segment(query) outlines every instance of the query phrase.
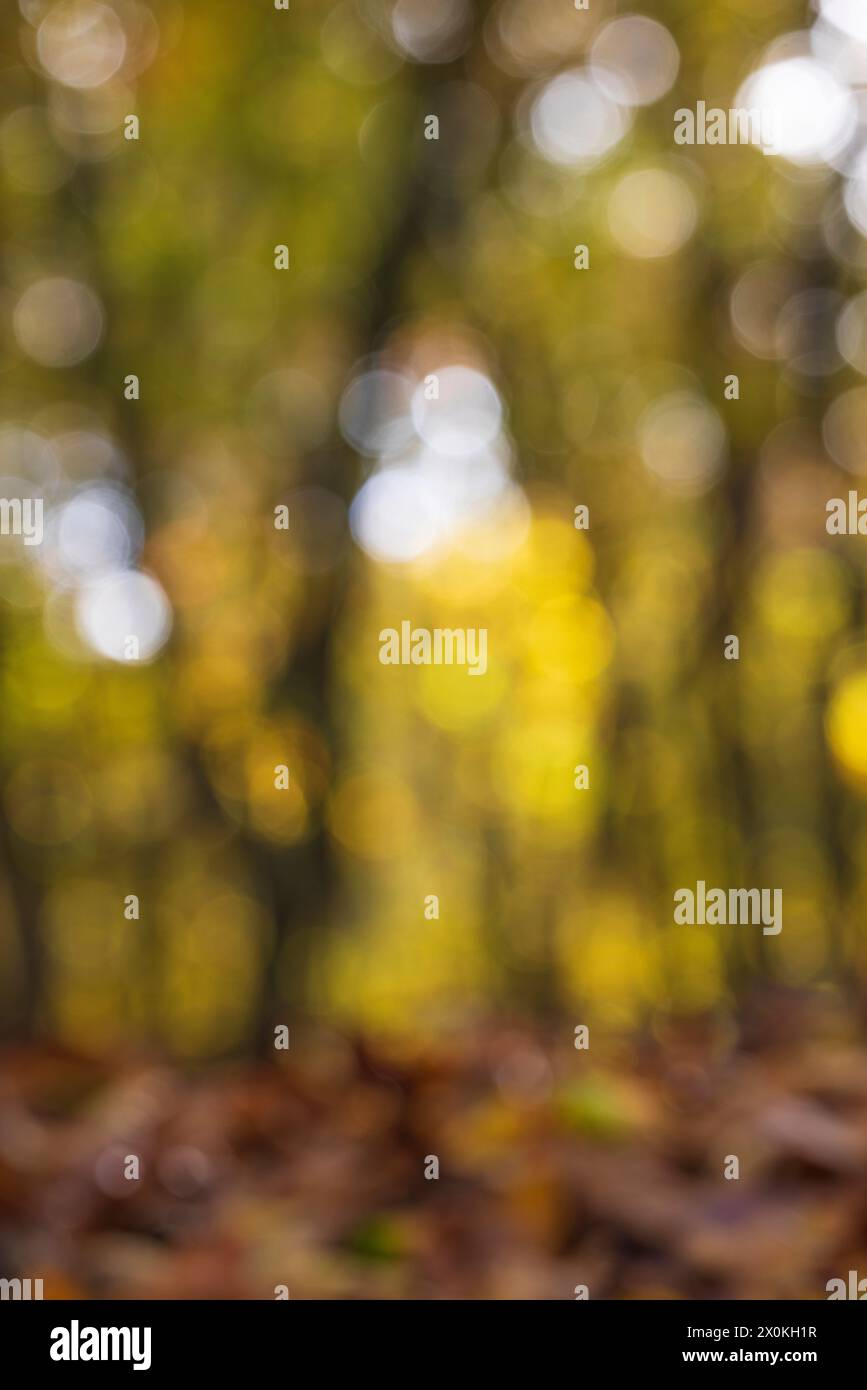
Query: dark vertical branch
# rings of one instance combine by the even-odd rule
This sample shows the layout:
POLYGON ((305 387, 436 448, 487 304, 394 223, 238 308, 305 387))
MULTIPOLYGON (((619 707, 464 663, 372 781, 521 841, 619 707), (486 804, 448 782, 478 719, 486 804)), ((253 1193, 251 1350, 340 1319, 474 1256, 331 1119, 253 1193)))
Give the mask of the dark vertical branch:
POLYGON ((19 965, 15 996, 3 1014, 5 1029, 10 1035, 31 1039, 39 1034, 44 993, 45 956, 40 930, 40 915, 42 895, 32 871, 34 866, 28 863, 7 819, 4 808, 0 808, 0 868, 14 915, 17 929, 19 965))

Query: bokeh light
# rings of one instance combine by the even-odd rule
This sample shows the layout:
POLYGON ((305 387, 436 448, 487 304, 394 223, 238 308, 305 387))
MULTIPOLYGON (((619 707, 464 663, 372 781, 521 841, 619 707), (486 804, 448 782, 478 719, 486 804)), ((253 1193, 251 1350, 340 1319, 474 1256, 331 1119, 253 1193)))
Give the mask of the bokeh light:
POLYGON ((559 74, 544 85, 532 103, 529 115, 529 125, 532 138, 540 154, 554 163, 575 168, 589 168, 604 158, 621 140, 630 126, 629 110, 612 98, 587 70, 573 70, 559 74))
POLYGON ((40 60, 52 78, 72 88, 92 89, 108 81, 121 68, 126 52, 126 38, 120 21, 112 8, 95 0, 62 0, 47 12, 37 31, 37 46, 40 60))
POLYGON ((79 589, 76 605, 76 621, 80 634, 99 656, 117 662, 147 662, 153 659, 167 640, 171 629, 171 610, 162 588, 151 575, 131 570, 108 571, 79 589))
POLYGON ((615 185, 608 202, 608 222, 614 239, 627 254, 640 258, 652 258, 671 255, 680 249, 689 239, 696 227, 698 214, 696 202, 687 184, 677 175, 662 169, 642 169, 628 173, 615 185))
POLYGON ((794 164, 807 166, 831 162, 846 146, 856 128, 857 108, 850 90, 824 65, 805 54, 770 62, 761 67, 748 78, 737 92, 734 107, 759 111, 764 127, 772 133, 768 144, 762 147, 765 153, 781 156, 794 164))
POLYGON ((103 327, 103 311, 99 300, 91 288, 79 281, 66 277, 54 276, 37 280, 26 289, 16 304, 13 319, 15 333, 22 350, 41 365, 49 367, 71 367, 91 354, 99 342, 103 327))
POLYGON ((630 106, 648 105, 660 99, 672 86, 677 76, 680 61, 677 45, 667 28, 656 20, 640 15, 626 15, 614 19, 600 29, 590 50, 590 62, 595 79, 606 93, 620 104, 630 106))

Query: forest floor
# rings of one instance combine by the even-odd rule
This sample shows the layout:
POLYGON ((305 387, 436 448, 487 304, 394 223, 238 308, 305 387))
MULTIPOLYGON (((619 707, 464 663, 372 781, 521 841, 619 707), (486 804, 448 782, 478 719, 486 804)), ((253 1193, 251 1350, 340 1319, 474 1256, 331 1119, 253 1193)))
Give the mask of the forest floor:
POLYGON ((666 1026, 650 1038, 576 1051, 568 1028, 536 1030, 519 1022, 482 1024, 431 1047, 340 1036, 311 1025, 270 1063, 215 1063, 181 1068, 149 1057, 99 1062, 50 1045, 7 1048, 0 1056, 0 1276, 43 1278, 45 1298, 573 1299, 580 1285, 594 1298, 826 1298, 829 1279, 867 1278, 867 1049, 839 1030, 814 1029, 796 1002, 773 998, 733 1040, 720 1024, 666 1026))

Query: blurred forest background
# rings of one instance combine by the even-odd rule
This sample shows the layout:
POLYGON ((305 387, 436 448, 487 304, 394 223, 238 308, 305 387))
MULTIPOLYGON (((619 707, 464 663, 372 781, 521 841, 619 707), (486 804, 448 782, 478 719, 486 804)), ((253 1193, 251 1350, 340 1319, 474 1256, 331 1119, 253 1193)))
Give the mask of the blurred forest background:
POLYGON ((0 536, 0 1022, 6 1042, 0 1103, 0 1272, 44 1274, 51 1295, 269 1297, 280 1283, 295 1297, 571 1297, 581 1283, 596 1297, 824 1297, 825 1280, 867 1261, 867 937, 867 665, 864 537, 827 534, 826 501, 856 491, 867 468, 867 21, 862 0, 646 0, 640 11, 606 0, 293 0, 287 13, 262 0, 7 0, 0 17, 0 492, 45 500, 43 544, 0 536), (782 888, 783 931, 674 926, 672 892, 696 884, 782 888), (488 629, 488 671, 380 665, 379 631, 407 619, 417 626, 488 629), (674 144, 674 111, 697 105, 771 109, 779 148, 674 144), (142 1181, 123 1179, 126 1154, 142 1156, 142 1181), (728 1154, 741 1156, 742 1181, 722 1180, 728 1154), (424 1180, 425 1156, 439 1155, 441 1180, 424 1180))

